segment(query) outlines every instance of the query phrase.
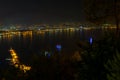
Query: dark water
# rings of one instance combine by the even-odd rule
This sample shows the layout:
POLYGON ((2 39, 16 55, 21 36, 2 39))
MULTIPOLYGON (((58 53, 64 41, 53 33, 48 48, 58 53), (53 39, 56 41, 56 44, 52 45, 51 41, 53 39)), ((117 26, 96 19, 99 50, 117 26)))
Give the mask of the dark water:
MULTIPOLYGON (((67 54, 68 55, 73 53, 79 49, 78 45, 77 45, 79 41, 83 40, 84 41, 89 41, 89 38, 92 37, 93 37, 94 40, 100 38, 100 35, 104 35, 103 34, 102 30, 98 30, 99 29, 95 30, 66 30, 50 31, 43 32, 39 31, 28 31, 12 33, 12 32, 8 34, 7 33, 4 35, 0 36, 0 60, 7 59, 5 58, 10 58, 11 56, 9 52, 9 49, 12 48, 16 51, 23 61, 25 61, 33 56, 30 55, 33 54, 41 54, 42 51, 44 53, 46 51, 54 53, 57 49, 56 50, 56 45, 61 45, 61 51, 63 54, 67 54)), ((5 33, 0 33, 3 34, 5 33)))

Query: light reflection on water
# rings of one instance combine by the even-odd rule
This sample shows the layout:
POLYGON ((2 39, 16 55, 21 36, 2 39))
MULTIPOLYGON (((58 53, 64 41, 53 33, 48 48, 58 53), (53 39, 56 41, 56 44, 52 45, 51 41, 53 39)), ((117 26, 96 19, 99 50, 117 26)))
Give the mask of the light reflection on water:
POLYGON ((96 39, 102 32, 101 30, 56 30, 52 31, 30 31, 16 32, 0 33, 3 35, 0 35, 0 58, 5 58, 10 57, 10 55, 8 51, 11 47, 17 51, 20 57, 22 57, 24 59, 31 54, 39 54, 42 50, 42 52, 46 51, 55 52, 56 50, 56 45, 59 44, 63 47, 62 48, 61 51, 65 54, 66 54, 70 55, 69 54, 73 53, 79 49, 77 45, 77 44, 80 40, 84 40, 88 41, 91 36, 96 39))

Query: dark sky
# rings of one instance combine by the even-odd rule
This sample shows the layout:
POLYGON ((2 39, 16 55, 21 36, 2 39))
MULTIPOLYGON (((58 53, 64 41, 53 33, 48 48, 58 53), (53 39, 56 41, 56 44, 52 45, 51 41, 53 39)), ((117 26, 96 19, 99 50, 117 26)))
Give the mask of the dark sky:
POLYGON ((81 0, 78 1, 80 2, 75 2, 74 0, 72 1, 67 1, 63 0, 65 1, 60 0, 56 1, 48 0, 4 0, 0 0, 0 23, 9 24, 18 23, 19 25, 19 23, 23 24, 36 23, 50 23, 63 22, 80 21, 84 21, 83 4, 81 0))

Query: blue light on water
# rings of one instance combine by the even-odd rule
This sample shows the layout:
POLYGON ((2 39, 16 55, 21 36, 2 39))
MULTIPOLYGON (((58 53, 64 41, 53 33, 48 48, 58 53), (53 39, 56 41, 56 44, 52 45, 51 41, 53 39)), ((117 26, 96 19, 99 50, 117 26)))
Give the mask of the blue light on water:
POLYGON ((93 42, 93 38, 91 36, 89 40, 90 44, 94 43, 93 42))
POLYGON ((56 49, 59 51, 61 51, 62 46, 60 45, 56 45, 56 49))

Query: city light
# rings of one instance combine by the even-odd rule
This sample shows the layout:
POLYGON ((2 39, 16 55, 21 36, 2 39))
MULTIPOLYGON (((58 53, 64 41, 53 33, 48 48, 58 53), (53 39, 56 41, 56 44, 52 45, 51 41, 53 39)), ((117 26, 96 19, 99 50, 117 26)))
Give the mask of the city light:
POLYGON ((27 66, 23 64, 21 64, 15 51, 11 48, 10 51, 10 55, 11 53, 12 58, 10 59, 12 64, 13 65, 17 68, 18 68, 23 71, 24 71, 24 73, 32 68, 29 66, 27 66))

